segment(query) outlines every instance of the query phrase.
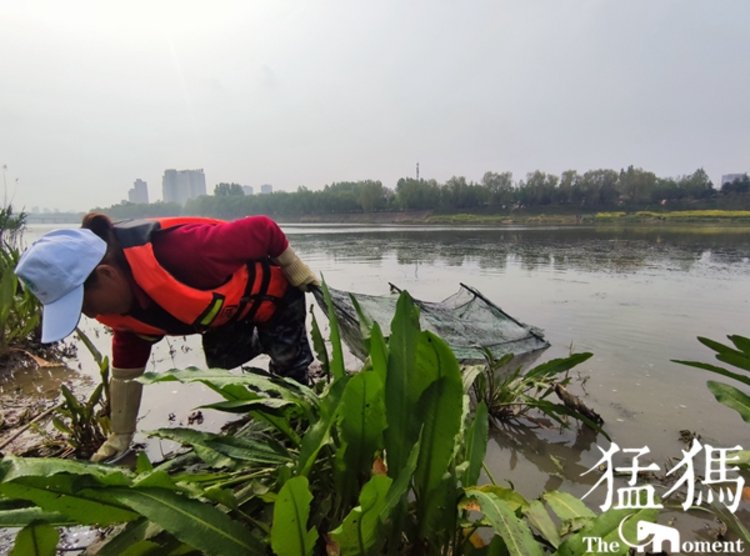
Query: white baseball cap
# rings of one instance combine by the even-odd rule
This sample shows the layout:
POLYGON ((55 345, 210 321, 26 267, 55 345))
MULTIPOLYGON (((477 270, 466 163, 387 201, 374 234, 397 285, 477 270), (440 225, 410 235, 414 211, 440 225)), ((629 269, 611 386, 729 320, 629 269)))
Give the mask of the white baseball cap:
POLYGON ((60 229, 49 232, 36 241, 23 253, 15 270, 16 274, 39 300, 43 303, 42 336, 41 341, 45 343, 58 341, 71 334, 79 322, 83 303, 84 282, 104 257, 108 244, 89 229, 77 229, 60 229))

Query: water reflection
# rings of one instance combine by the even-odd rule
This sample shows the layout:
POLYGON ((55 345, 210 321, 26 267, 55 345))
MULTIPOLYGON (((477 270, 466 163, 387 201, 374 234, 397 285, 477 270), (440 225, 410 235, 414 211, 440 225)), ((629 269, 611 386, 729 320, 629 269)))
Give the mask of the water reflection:
POLYGON ((439 263, 452 268, 475 262, 481 268, 503 270, 510 260, 528 272, 543 269, 627 273, 655 267, 686 271, 696 266, 747 264, 750 256, 750 233, 741 230, 688 234, 681 230, 655 229, 637 229, 562 228, 513 230, 497 229, 401 229, 387 232, 353 228, 338 228, 336 234, 297 230, 291 236, 297 249, 306 253, 325 252, 340 261, 353 260, 376 263, 391 257, 403 265, 439 263))
POLYGON ((522 473, 528 477, 530 473, 529 465, 533 465, 540 481, 535 481, 535 486, 540 492, 560 489, 565 482, 567 489, 571 483, 592 486, 598 479, 592 474, 586 474, 591 465, 587 460, 583 462, 583 456, 595 447, 598 434, 587 427, 580 427, 573 433, 551 436, 529 426, 514 426, 492 430, 490 441, 496 443, 498 447, 508 452, 508 469, 512 472, 522 473), (568 437, 574 434, 572 442, 568 437))

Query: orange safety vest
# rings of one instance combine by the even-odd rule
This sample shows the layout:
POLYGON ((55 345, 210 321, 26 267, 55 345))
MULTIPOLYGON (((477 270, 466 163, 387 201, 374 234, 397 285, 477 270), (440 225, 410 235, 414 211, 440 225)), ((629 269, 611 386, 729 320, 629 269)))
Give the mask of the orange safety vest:
POLYGON ((144 219, 125 221, 114 225, 114 232, 121 246, 134 281, 154 303, 145 310, 136 305, 128 315, 100 315, 96 317, 98 321, 115 330, 124 330, 146 335, 189 334, 224 325, 232 321, 247 319, 259 323, 267 322, 274 314, 277 304, 284 295, 289 284, 279 267, 271 264, 268 259, 248 263, 233 273, 226 282, 216 288, 205 290, 192 287, 179 281, 162 266, 155 256, 151 239, 155 232, 186 224, 218 224, 220 220, 192 217, 169 217, 157 219, 144 219))

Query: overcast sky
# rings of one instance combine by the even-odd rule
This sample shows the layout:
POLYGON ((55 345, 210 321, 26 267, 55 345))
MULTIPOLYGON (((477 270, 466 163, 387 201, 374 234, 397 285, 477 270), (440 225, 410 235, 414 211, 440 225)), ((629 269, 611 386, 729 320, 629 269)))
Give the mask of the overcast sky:
POLYGON ((382 0, 150 1, 105 2, 0 0, 0 165, 8 165, 3 176, 16 208, 44 207, 78 211, 119 202, 137 177, 148 181, 151 200, 160 199, 163 169, 205 169, 209 192, 221 181, 292 191, 302 184, 314 190, 334 181, 376 179, 393 188, 399 177, 414 175, 417 161, 423 177, 444 181, 456 174, 478 182, 486 171, 512 171, 516 180, 537 169, 558 174, 567 169, 622 168, 632 164, 666 177, 687 174, 702 166, 716 183, 721 174, 750 171, 750 0, 568 0, 456 1, 382 0))

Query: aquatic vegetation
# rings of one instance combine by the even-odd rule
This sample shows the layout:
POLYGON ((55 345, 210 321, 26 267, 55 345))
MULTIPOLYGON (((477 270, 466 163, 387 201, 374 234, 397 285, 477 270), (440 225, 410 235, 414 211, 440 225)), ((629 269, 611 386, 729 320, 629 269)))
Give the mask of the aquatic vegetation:
POLYGON ((19 242, 25 227, 26 217, 25 213, 14 213, 13 208, 9 205, 0 209, 0 357, 6 357, 12 347, 18 347, 30 341, 41 322, 41 306, 34 296, 28 291, 20 287, 14 270, 20 256, 19 242))
MULTIPOLYGON (((29 550, 34 539, 43 539, 51 554, 56 540, 56 527, 75 524, 115 527, 97 553, 101 555, 133 553, 277 554, 283 556, 321 553, 352 554, 509 554, 517 556, 550 553, 577 555, 586 534, 613 534, 625 515, 621 509, 597 516, 574 496, 554 490, 531 502, 512 489, 491 483, 479 485, 488 437, 488 408, 481 400, 473 410, 468 393, 473 378, 462 376, 455 356, 440 338, 419 328, 419 312, 406 291, 401 294, 387 341, 377 322, 369 324, 366 335, 369 356, 361 371, 351 374, 345 370, 338 327, 329 299, 330 355, 316 326, 313 335, 328 377, 312 388, 261 371, 239 374, 224 370, 191 368, 143 376, 143 382, 175 381, 205 384, 224 399, 204 407, 240 415, 241 419, 222 435, 178 428, 157 430, 155 434, 189 446, 185 452, 155 466, 141 453, 133 471, 78 461, 6 457, 0 465, 0 526, 21 528, 14 549, 20 553, 29 550)), ((654 510, 642 511, 639 519, 655 519, 654 510)), ((628 533, 633 539, 636 520, 630 520, 628 533)))
POLYGON ((88 396, 84 401, 78 400, 72 391, 65 385, 60 386, 63 399, 60 408, 52 420, 54 427, 64 435, 63 437, 76 458, 87 459, 94 453, 106 438, 109 431, 108 405, 104 402, 109 400, 108 388, 109 380, 109 359, 101 354, 84 332, 76 328, 76 333, 79 339, 92 355, 99 369, 101 381, 88 396))
MULTIPOLYGON (((704 370, 736 381, 750 387, 750 338, 739 335, 729 335, 728 338, 734 346, 727 345, 704 337, 697 337, 701 343, 714 351, 716 359, 721 362, 730 365, 734 370, 704 362, 680 360, 673 360, 674 362, 704 370)), ((750 423, 750 390, 745 392, 727 383, 709 380, 706 385, 718 402, 736 411, 746 423, 750 423)), ((739 520, 736 515, 715 505, 711 509, 738 537, 743 539, 746 543, 750 543, 750 532, 739 520)), ((732 463, 746 469, 750 469, 750 449, 734 452, 732 463)))
POLYGON ((472 390, 475 398, 485 403, 488 409, 489 415, 496 424, 515 423, 521 422, 537 413, 547 417, 563 427, 567 426, 567 416, 574 419, 609 437, 601 428, 603 420, 597 413, 589 408, 566 388, 572 380, 569 373, 572 368, 588 360, 594 355, 588 352, 571 354, 567 357, 551 360, 524 372, 522 365, 515 363, 512 353, 496 360, 489 351, 485 350, 485 366, 469 368, 463 381, 472 383, 472 390))
MULTIPOLYGON (((739 335, 731 335, 727 337, 734 346, 729 346, 704 337, 697 337, 700 342, 716 352, 715 358, 719 361, 730 365, 737 370, 732 370, 712 364, 693 361, 673 360, 675 362, 705 370, 734 380, 750 387, 750 338, 739 335)), ((737 411, 744 421, 750 423, 750 395, 726 383, 714 381, 708 381, 707 386, 719 402, 737 411)))

